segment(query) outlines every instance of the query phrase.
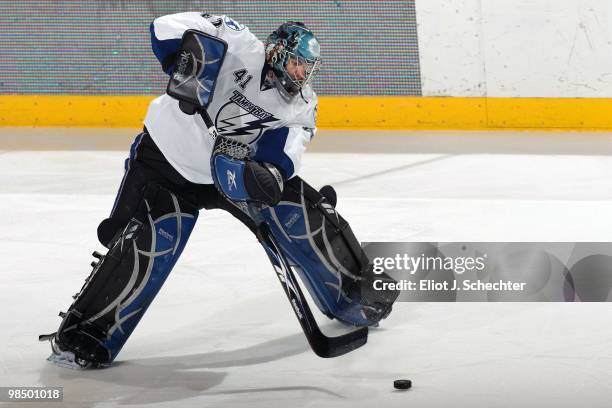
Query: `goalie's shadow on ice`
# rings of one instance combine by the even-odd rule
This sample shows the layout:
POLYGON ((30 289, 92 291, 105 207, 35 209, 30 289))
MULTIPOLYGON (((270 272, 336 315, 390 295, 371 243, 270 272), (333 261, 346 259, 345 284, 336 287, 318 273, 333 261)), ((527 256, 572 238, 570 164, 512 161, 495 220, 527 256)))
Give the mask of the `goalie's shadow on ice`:
MULTIPOLYGON (((224 351, 213 351, 206 353, 138 359, 114 362, 111 369, 89 370, 71 370, 46 363, 40 372, 40 385, 45 386, 64 386, 64 401, 85 403, 89 401, 97 403, 106 400, 136 404, 174 401, 194 397, 219 385, 224 381, 226 374, 222 369, 228 367, 235 367, 262 364, 307 352, 309 348, 301 333, 292 335, 240 349, 224 351)), ((251 392, 266 391, 285 391, 289 389, 298 389, 311 390, 335 395, 332 391, 322 388, 307 386, 299 387, 268 387, 262 390, 252 389, 251 392)), ((227 393, 234 393, 239 391, 228 390, 227 393)))

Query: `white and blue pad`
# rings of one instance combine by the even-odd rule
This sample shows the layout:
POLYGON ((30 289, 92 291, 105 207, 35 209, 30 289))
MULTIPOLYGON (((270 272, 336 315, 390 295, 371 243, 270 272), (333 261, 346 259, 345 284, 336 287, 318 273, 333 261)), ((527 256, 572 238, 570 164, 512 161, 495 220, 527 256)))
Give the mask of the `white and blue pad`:
POLYGON ((99 365, 108 365, 113 361, 144 314, 168 276, 183 250, 197 219, 198 211, 194 206, 159 185, 151 184, 146 188, 138 211, 124 229, 107 254, 101 258, 65 315, 56 336, 56 342, 66 349, 74 352, 77 357, 99 365))
POLYGON ((297 176, 287 182, 282 199, 277 205, 262 209, 259 214, 267 225, 281 249, 291 268, 297 271, 321 312, 350 325, 367 326, 375 323, 385 316, 384 312, 393 302, 398 295, 382 300, 365 297, 361 287, 364 272, 369 268, 369 262, 358 241, 352 232, 349 225, 326 199, 317 191, 297 176))
POLYGON ((205 109, 212 99, 216 82, 227 50, 227 43, 220 39, 196 30, 187 30, 183 35, 180 48, 177 53, 169 83, 166 92, 171 96, 179 100, 205 109))
POLYGON ((284 183, 282 174, 275 166, 269 163, 261 163, 251 159, 251 150, 250 146, 234 139, 223 136, 219 136, 216 141, 211 160, 211 167, 215 186, 226 198, 234 202, 255 202, 267 205, 274 205, 280 200, 284 183))
POLYGON ((214 178, 218 189, 229 199, 236 202, 243 202, 248 200, 249 196, 246 190, 244 179, 245 169, 246 165, 245 161, 234 159, 224 154, 217 155, 214 155, 212 168, 215 174, 214 178))

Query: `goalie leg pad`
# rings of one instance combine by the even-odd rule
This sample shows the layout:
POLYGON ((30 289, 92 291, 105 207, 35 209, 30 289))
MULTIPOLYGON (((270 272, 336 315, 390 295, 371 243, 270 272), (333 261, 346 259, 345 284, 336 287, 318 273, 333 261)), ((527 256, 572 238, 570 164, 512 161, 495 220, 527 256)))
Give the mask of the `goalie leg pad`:
POLYGON ((136 213, 112 245, 107 254, 100 259, 64 317, 55 339, 61 349, 73 352, 77 358, 90 362, 97 366, 109 365, 115 358, 162 286, 183 250, 197 219, 198 212, 195 206, 157 184, 150 184, 144 191, 141 203, 136 213))
POLYGON ((290 263, 290 267, 296 270, 319 308, 324 314, 349 324, 359 326, 368 326, 376 323, 390 312, 392 304, 400 292, 374 293, 363 289, 368 285, 370 263, 346 220, 340 215, 324 196, 298 177, 293 177, 286 185, 282 199, 276 206, 265 208, 261 211, 262 219, 268 226, 290 263))

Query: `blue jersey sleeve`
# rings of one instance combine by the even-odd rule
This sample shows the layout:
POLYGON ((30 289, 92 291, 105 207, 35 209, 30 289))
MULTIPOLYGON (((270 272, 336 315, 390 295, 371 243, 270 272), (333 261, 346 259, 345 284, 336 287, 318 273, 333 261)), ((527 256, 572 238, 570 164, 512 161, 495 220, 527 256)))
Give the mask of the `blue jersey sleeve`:
POLYGON ((285 181, 297 174, 301 165, 302 156, 307 144, 310 140, 313 134, 313 129, 294 127, 283 127, 265 131, 256 144, 253 159, 257 161, 269 163, 278 168, 281 172, 285 181))
POLYGON ((169 75, 170 75, 173 69, 173 65, 178 49, 180 48, 181 38, 174 39, 160 40, 155 34, 154 23, 151 23, 150 27, 152 51, 160 63, 164 72, 169 75))

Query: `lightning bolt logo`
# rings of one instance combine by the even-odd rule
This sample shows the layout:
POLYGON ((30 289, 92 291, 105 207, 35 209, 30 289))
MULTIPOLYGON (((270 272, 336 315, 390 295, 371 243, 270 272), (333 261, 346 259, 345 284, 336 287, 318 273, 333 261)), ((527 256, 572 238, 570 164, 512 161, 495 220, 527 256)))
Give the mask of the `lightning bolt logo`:
POLYGON ((229 102, 222 106, 216 116, 215 123, 219 134, 228 137, 242 137, 244 143, 252 143, 257 140, 262 133, 273 123, 280 120, 273 115, 264 111, 257 106, 245 100, 243 96, 239 95, 243 102, 243 106, 231 99, 229 102), (261 115, 262 111, 266 115, 261 115))
POLYGON ((234 121, 238 118, 249 115, 249 113, 244 113, 246 114, 239 115, 229 118, 221 119, 219 122, 223 125, 217 125, 217 131, 224 136, 247 136, 256 134, 260 134, 267 128, 266 123, 278 121, 275 117, 268 118, 263 120, 259 119, 252 120, 241 124, 240 121, 234 121))

